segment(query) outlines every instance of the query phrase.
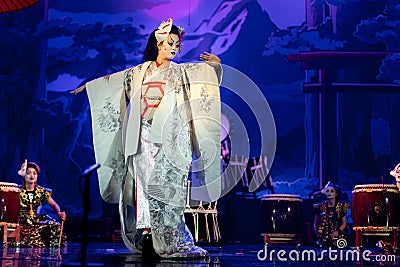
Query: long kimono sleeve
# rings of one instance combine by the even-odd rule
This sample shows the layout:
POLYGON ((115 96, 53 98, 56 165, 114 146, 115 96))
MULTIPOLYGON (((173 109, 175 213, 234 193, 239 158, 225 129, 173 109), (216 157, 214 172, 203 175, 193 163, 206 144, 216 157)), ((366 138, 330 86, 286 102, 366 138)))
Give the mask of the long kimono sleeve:
POLYGON ((113 203, 118 203, 120 195, 122 181, 126 172, 126 168, 124 162, 124 157, 122 145, 122 122, 126 112, 126 103, 124 91, 124 70, 109 76, 102 77, 87 83, 86 88, 90 104, 91 118, 92 118, 93 142, 96 162, 101 164, 101 168, 98 169, 98 174, 100 193, 102 197, 106 202, 113 203))
POLYGON ((174 66, 170 72, 166 92, 155 114, 152 125, 151 140, 156 143, 161 143, 169 159, 174 161, 174 165, 182 170, 191 168, 191 178, 192 182, 191 195, 192 199, 210 202, 216 200, 221 196, 220 167, 220 153, 221 149, 220 138, 220 126, 221 107, 219 85, 220 78, 214 68, 204 63, 188 63, 174 66), (192 153, 183 145, 178 145, 174 143, 186 143, 181 141, 188 125, 189 125, 194 160, 192 162, 192 153))
MULTIPOLYGON (((189 99, 193 122, 194 130, 198 145, 201 167, 204 171, 204 184, 200 181, 194 179, 199 173, 193 173, 191 193, 192 200, 201 200, 209 202, 217 200, 221 197, 221 172, 220 167, 221 145, 220 139, 221 123, 221 110, 220 91, 219 84, 222 79, 222 73, 218 67, 214 68, 205 63, 198 64, 185 64, 185 68, 186 76, 190 85, 189 99)), ((194 167, 196 162, 192 162, 192 169, 196 171, 194 167)))

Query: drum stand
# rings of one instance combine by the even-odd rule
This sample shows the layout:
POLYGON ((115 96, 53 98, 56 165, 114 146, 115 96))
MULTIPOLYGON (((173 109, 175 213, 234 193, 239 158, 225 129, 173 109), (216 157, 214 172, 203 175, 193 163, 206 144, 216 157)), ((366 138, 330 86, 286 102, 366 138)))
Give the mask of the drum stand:
POLYGON ((217 207, 217 201, 210 203, 206 206, 204 206, 201 200, 199 206, 194 208, 190 206, 190 194, 191 182, 189 179, 187 182, 188 189, 186 203, 186 207, 184 213, 192 214, 193 218, 194 228, 194 240, 196 243, 199 242, 199 233, 200 228, 199 215, 202 214, 204 215, 205 223, 206 238, 208 243, 214 242, 219 243, 221 239, 221 236, 218 223, 217 214, 218 216, 217 207), (213 239, 211 238, 209 222, 212 226, 213 239), (211 218, 211 221, 209 221, 208 214, 211 218))
POLYGON ((360 250, 363 248, 364 244, 364 240, 368 238, 369 237, 379 237, 389 239, 392 245, 395 252, 398 251, 398 241, 399 237, 400 227, 376 226, 366 226, 362 227, 352 227, 355 232, 356 237, 355 238, 355 244, 356 248, 360 250))
POLYGON ((6 249, 8 246, 8 238, 14 238, 17 245, 18 247, 20 240, 20 225, 16 223, 14 223, 0 222, 0 227, 2 230, 3 235, 2 239, 3 245, 6 249))
POLYGON ((265 245, 272 244, 295 244, 297 248, 299 248, 301 244, 302 239, 302 235, 300 234, 277 233, 262 233, 261 235, 263 236, 264 242, 265 245))

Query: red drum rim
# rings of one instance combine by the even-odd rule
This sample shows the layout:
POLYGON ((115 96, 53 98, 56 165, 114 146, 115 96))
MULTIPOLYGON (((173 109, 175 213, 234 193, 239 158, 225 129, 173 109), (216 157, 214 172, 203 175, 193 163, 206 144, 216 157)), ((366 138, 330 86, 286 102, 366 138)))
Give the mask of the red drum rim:
POLYGON ((380 192, 384 189, 387 191, 385 192, 395 193, 399 193, 399 190, 396 185, 392 184, 384 184, 386 185, 380 184, 366 184, 362 185, 356 185, 352 193, 367 192, 380 192))
POLYGON ((275 201, 283 201, 281 200, 288 201, 292 201, 303 202, 303 201, 300 196, 301 195, 289 194, 271 194, 269 195, 264 195, 262 199, 260 200, 265 201, 270 201, 268 200, 275 201))
POLYGON ((20 192, 20 189, 19 189, 17 184, 14 183, 0 182, 0 191, 3 192, 20 192))

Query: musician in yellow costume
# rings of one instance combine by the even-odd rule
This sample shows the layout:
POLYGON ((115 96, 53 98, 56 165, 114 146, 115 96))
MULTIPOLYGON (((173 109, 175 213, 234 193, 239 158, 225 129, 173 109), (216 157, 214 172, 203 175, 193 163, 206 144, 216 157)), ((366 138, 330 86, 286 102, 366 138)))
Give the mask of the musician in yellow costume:
POLYGON ((348 211, 349 207, 349 203, 344 203, 341 199, 342 193, 341 188, 337 185, 330 182, 320 191, 326 196, 326 200, 320 203, 314 205, 315 216, 314 225, 314 229, 316 236, 317 245, 324 247, 328 247, 337 246, 337 241, 340 239, 346 239, 347 226, 346 215, 348 211))
POLYGON ((60 223, 46 214, 40 213, 40 209, 46 202, 63 222, 66 218, 66 213, 62 211, 56 201, 52 198, 50 190, 37 185, 38 174, 40 173, 40 168, 35 162, 26 162, 21 165, 21 170, 17 173, 23 177, 23 183, 20 189, 20 204, 19 223, 22 229, 21 240, 20 242, 22 247, 35 247, 58 246, 61 239, 61 245, 66 245, 66 237, 62 233, 62 228, 60 223))

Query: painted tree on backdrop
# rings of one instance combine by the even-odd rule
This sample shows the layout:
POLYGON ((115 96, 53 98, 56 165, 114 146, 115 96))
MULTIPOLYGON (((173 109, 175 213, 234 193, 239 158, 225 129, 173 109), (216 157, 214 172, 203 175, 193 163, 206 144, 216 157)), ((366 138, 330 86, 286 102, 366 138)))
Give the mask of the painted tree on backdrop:
MULTIPOLYGON (((354 36, 368 44, 383 44, 386 48, 388 52, 397 52, 389 55, 381 62, 380 72, 377 76, 377 79, 386 82, 400 84, 400 54, 398 53, 400 49, 400 0, 388 0, 385 8, 382 13, 375 17, 362 20, 357 26, 354 36)), ((397 93, 387 96, 387 106, 389 109, 389 131, 391 156, 387 161, 387 168, 396 164, 400 157, 400 152, 396 148, 400 147, 400 141, 398 137, 400 136, 400 122, 398 119, 400 116, 400 111, 398 107, 400 103, 400 98, 397 93)))
MULTIPOLYGON (((318 24, 309 25, 311 23, 307 21, 300 25, 289 27, 286 29, 278 30, 271 34, 264 53, 266 55, 277 53, 285 55, 298 53, 301 52, 324 50, 325 51, 339 50, 344 47, 346 41, 341 39, 341 36, 333 31, 332 18, 328 18, 323 20, 318 24)), ((312 8, 317 8, 327 4, 335 5, 345 4, 347 0, 331 0, 327 1, 323 0, 314 0, 309 7, 312 8)), ((308 3, 308 0, 304 1, 308 3)))
MULTIPOLYGON (((367 51, 372 48, 364 44, 353 36, 355 27, 363 17, 379 13, 383 4, 379 0, 375 1, 347 0, 305 0, 307 21, 301 25, 290 27, 286 29, 278 30, 271 35, 266 46, 265 55, 277 53, 285 55, 311 51, 355 51, 362 50, 367 51)), ((371 126, 371 95, 357 94, 342 94, 337 103, 341 107, 338 115, 340 140, 339 159, 341 170, 338 175, 349 179, 349 188, 354 181, 370 176, 378 175, 376 160, 373 153, 370 130, 371 126), (355 97, 359 100, 357 105, 351 105, 355 97), (357 177, 362 173, 362 177, 357 177)), ((306 97, 306 121, 305 125, 306 131, 306 177, 318 177, 318 145, 319 128, 317 117, 318 95, 309 93, 306 97)), ((374 52, 381 47, 373 46, 374 52)), ((338 80, 347 78, 338 76, 338 80)))
POLYGON ((145 34, 140 34, 140 30, 145 26, 134 27, 131 18, 120 24, 105 25, 101 22, 81 25, 75 22, 70 17, 57 19, 46 22, 41 22, 36 29, 37 35, 43 38, 51 39, 61 37, 68 38, 70 43, 68 46, 54 47, 48 49, 47 67, 47 78, 50 83, 60 75, 66 73, 81 78, 91 80, 100 76, 115 72, 124 69, 127 65, 136 64, 141 61, 141 46, 146 38, 145 34))
POLYGON ((2 163, 0 167, 0 174, 2 181, 12 181, 24 158, 28 151, 36 151, 31 154, 31 160, 37 160, 40 151, 39 147, 35 142, 40 132, 38 131, 33 135, 31 129, 35 128, 35 122, 31 119, 27 118, 33 100, 37 94, 40 72, 40 65, 38 61, 37 53, 42 47, 41 40, 33 38, 34 27, 42 18, 42 11, 39 4, 30 8, 0 15, 0 33, 1 37, 0 48, 0 79, 1 83, 0 92, 0 130, 0 160, 2 163), (29 144, 35 144, 35 149, 28 149, 29 144))
MULTIPOLYGON (((357 25, 357 29, 353 35, 362 41, 369 44, 385 44, 388 52, 398 52, 400 49, 400 0, 389 0, 384 12, 376 17, 363 20, 357 25)), ((380 73, 377 77, 377 79, 389 82, 400 83, 400 54, 396 53, 388 56, 383 60, 380 73)))
MULTIPOLYGON (((269 38, 264 55, 270 55, 276 53, 284 55, 294 54, 302 52, 317 51, 326 51, 339 50, 344 47, 346 40, 340 39, 341 36, 333 31, 332 19, 328 18, 322 18, 321 21, 317 21, 313 22, 307 21, 297 26, 293 26, 273 32, 269 38)), ((315 108, 318 104, 318 96, 311 94, 305 96, 306 102, 306 121, 305 125, 306 131, 306 156, 305 177, 314 178, 318 178, 318 144, 316 143, 318 139, 318 123, 315 119, 315 108)), ((311 8, 323 10, 325 4, 339 5, 346 0, 338 1, 313 1, 305 0, 306 4, 310 4, 305 12, 309 13, 311 8)))
POLYGON ((75 22, 69 17, 47 21, 43 20, 30 20, 26 17, 24 23, 20 23, 21 17, 12 13, 9 17, 1 17, 2 24, 9 26, 0 28, 0 33, 2 37, 0 60, 0 67, 4 72, 0 101, 6 103, 1 122, 3 128, 9 131, 1 131, 2 139, 7 145, 2 146, 0 156, 4 157, 2 173, 2 178, 9 182, 16 178, 13 170, 19 168, 14 162, 16 158, 21 158, 18 164, 26 157, 46 163, 46 172, 41 176, 42 183, 47 179, 55 191, 70 188, 72 182, 68 179, 59 179, 55 182, 51 180, 59 177, 59 172, 79 177, 80 169, 93 163, 93 149, 87 146, 87 140, 91 140, 91 133, 84 132, 91 127, 81 127, 85 123, 91 123, 87 118, 87 99, 83 97, 71 97, 68 92, 46 92, 45 84, 39 84, 39 79, 51 82, 57 79, 60 75, 67 74, 78 77, 85 82, 106 74, 124 69, 129 65, 136 64, 142 59, 139 51, 146 36, 139 33, 144 26, 133 27, 130 18, 120 24, 106 25, 100 22, 82 25, 75 22), (65 45, 57 47, 49 47, 39 43, 61 39, 65 45), (42 72, 36 71, 43 62, 46 69, 42 72), (17 58, 19 54, 25 54, 25 50, 30 57, 17 58), (47 55, 44 60, 39 55, 47 55))

